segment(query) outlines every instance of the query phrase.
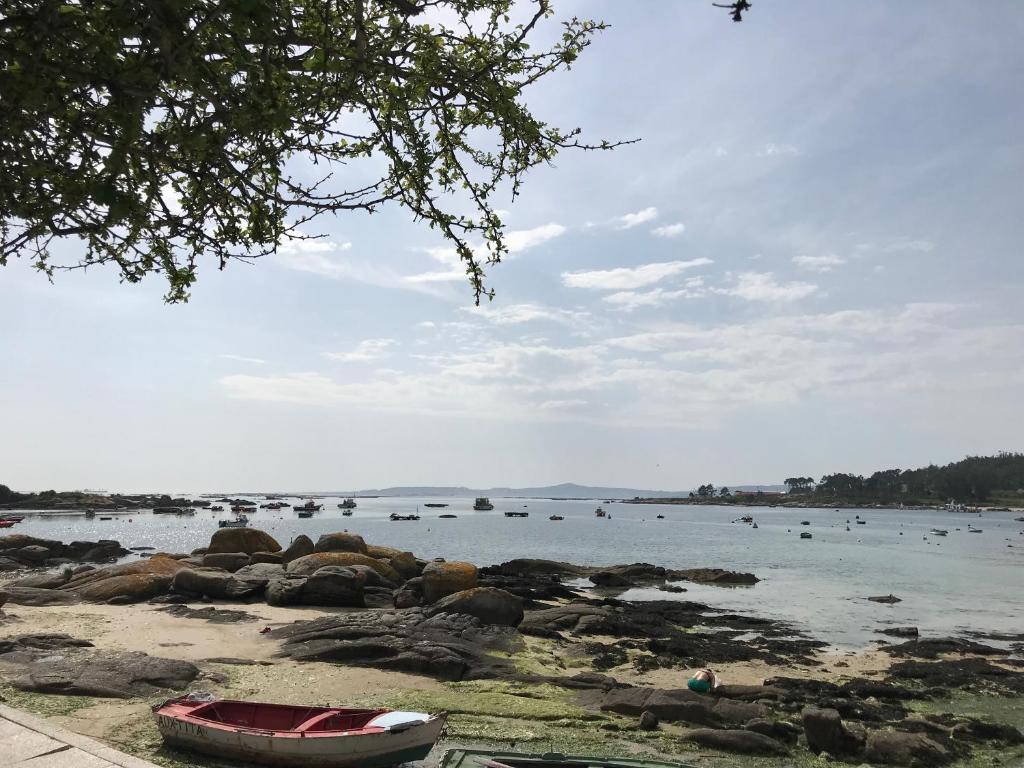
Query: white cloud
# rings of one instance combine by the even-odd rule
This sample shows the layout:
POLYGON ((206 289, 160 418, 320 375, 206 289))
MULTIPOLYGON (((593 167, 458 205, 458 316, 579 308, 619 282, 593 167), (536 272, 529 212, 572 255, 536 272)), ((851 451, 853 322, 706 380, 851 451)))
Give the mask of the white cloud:
POLYGON ((801 154, 798 148, 790 144, 768 143, 757 152, 757 156, 762 157, 793 156, 797 156, 801 154))
POLYGON ((618 229, 629 229, 652 220, 657 217, 658 211, 656 207, 648 207, 637 212, 625 214, 613 220, 614 225, 618 229))
POLYGON ((792 258, 792 262, 803 269, 822 273, 831 272, 835 267, 840 266, 846 263, 845 259, 837 255, 828 255, 814 256, 800 255, 792 258))
POLYGON ((396 340, 388 338, 380 338, 376 339, 367 339, 360 342, 349 352, 327 352, 321 353, 328 358, 344 362, 367 362, 386 358, 390 353, 390 349, 395 345, 396 340))
POLYGON ((618 291, 635 289, 654 284, 664 279, 681 273, 689 269, 714 263, 709 259, 703 257, 686 261, 659 262, 646 264, 635 267, 625 267, 608 270, 600 270, 562 273, 562 283, 568 287, 618 291))
POLYGON ((587 405, 588 401, 581 399, 567 399, 565 400, 550 400, 542 402, 537 406, 543 410, 560 410, 568 408, 577 408, 587 405))
POLYGON ((681 223, 673 223, 675 224, 665 225, 652 229, 651 232, 654 236, 666 238, 673 238, 682 234, 686 228, 685 224, 681 223))
POLYGON ((436 327, 436 323, 433 321, 421 321, 415 325, 420 328, 428 329, 432 329, 436 327))
POLYGON ((556 223, 550 223, 526 230, 514 230, 506 233, 505 240, 510 254, 516 254, 560 236, 569 230, 566 226, 556 223))
POLYGON ((713 289, 718 293, 737 297, 750 301, 784 302, 797 300, 809 296, 818 290, 818 285, 802 282, 778 283, 772 273, 743 272, 737 275, 735 283, 732 287, 713 289))
POLYGON ((659 306, 673 300, 689 298, 696 298, 704 296, 706 292, 703 287, 704 283, 703 278, 697 277, 688 279, 685 283, 685 287, 675 290, 665 290, 658 288, 644 292, 630 291, 621 291, 603 297, 603 301, 616 306, 616 308, 629 312, 642 307, 648 307, 659 306))
POLYGON ((887 253, 906 252, 928 253, 934 250, 936 246, 933 242, 925 239, 900 238, 892 242, 883 246, 882 251, 887 253))
POLYGON ((266 361, 262 359, 225 353, 218 356, 221 358, 238 362, 261 365, 266 363, 266 361))
POLYGON ((524 323, 536 320, 547 320, 568 325, 574 325, 585 321, 590 317, 590 313, 548 307, 532 303, 524 303, 501 306, 493 304, 485 304, 460 308, 463 312, 481 317, 497 325, 512 325, 524 323))

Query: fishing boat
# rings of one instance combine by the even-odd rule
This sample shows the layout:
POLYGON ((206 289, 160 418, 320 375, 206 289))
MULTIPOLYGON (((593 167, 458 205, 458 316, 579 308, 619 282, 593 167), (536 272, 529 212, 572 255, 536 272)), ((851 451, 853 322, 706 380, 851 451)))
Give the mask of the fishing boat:
POLYGON ((211 512, 217 512, 224 511, 224 507, 221 505, 214 505, 209 508, 211 512))
POLYGON ((314 514, 313 510, 300 509, 297 513, 298 518, 311 518, 314 514))
POLYGON ((395 521, 416 521, 420 519, 420 516, 417 514, 413 514, 403 515, 396 513, 392 513, 390 516, 390 520, 395 521))
POLYGON ((337 505, 339 509, 356 509, 357 505, 356 501, 352 498, 347 498, 337 505))
POLYGON ((810 521, 804 520, 799 523, 804 526, 808 526, 810 525, 810 521))
POLYGON ((1021 516, 1014 518, 1015 521, 1020 522, 1024 522, 1024 516, 1021 516))
POLYGON ((938 536, 945 536, 948 534, 948 530, 934 528, 929 532, 933 535, 938 536))
POLYGON ((739 522, 746 523, 748 524, 753 523, 753 517, 748 515, 746 515, 739 518, 738 519, 739 522))
POLYGON ((510 518, 524 518, 529 516, 529 512, 511 511, 504 512, 504 516, 510 518))
POLYGON ((800 538, 803 539, 812 539, 813 537, 811 533, 809 532, 804 532, 800 533, 800 538))
POLYGON ((227 700, 208 700, 188 696, 166 701, 153 708, 163 740, 174 747, 251 764, 303 768, 381 768, 425 758, 438 738, 446 719, 446 713, 434 714, 385 710, 298 706, 227 700))
POLYGON ((247 526, 249 522, 249 518, 245 514, 240 514, 233 520, 222 520, 218 521, 218 526, 221 528, 242 528, 247 526))
POLYGON ((347 517, 353 515, 353 511, 350 509, 346 509, 342 511, 342 515, 347 517))
POLYGON ((577 756, 565 755, 561 753, 521 753, 492 750, 454 749, 445 752, 440 761, 439 768, 685 768, 691 768, 688 764, 664 762, 647 759, 577 756))
POLYGON ((479 511, 489 511, 494 509, 494 507, 487 497, 477 497, 474 502, 473 509, 479 511))
POLYGON ((603 508, 599 506, 594 511, 595 516, 601 518, 606 517, 606 513, 603 508))
POLYGON ((248 511, 252 508, 247 505, 241 505, 235 504, 230 507, 231 512, 238 514, 239 513, 243 513, 248 511))
POLYGON ((321 510, 323 505, 319 505, 315 503, 312 499, 308 499, 304 504, 295 507, 293 508, 299 511, 305 511, 316 512, 321 510))
POLYGON ((551 521, 560 521, 564 520, 564 516, 554 514, 547 518, 551 521))
POLYGON ((425 503, 424 506, 430 508, 445 508, 449 506, 447 503, 425 503))

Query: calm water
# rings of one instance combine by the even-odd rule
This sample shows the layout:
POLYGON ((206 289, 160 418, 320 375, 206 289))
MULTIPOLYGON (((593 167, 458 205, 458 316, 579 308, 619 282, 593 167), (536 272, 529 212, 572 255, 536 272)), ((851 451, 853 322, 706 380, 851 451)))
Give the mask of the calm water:
MULTIPOLYGON (((411 513, 423 500, 395 498, 359 499, 353 517, 343 518, 336 499, 325 498, 325 510, 310 519, 299 519, 291 509, 250 513, 251 524, 271 533, 283 546, 301 532, 315 540, 322 533, 350 529, 370 542, 412 550, 419 556, 464 559, 483 566, 516 557, 549 558, 583 564, 608 564, 644 561, 675 568, 708 566, 753 572, 764 581, 751 588, 720 588, 688 584, 684 598, 770 617, 792 620, 815 636, 841 647, 861 647, 879 636, 872 631, 885 625, 916 625, 926 634, 948 634, 971 630, 1024 632, 1024 524, 1012 521, 1019 513, 986 513, 982 516, 918 511, 850 511, 614 504, 605 506, 612 519, 594 518, 594 501, 551 501, 528 499, 493 499, 494 512, 474 512, 470 499, 431 499, 451 505, 446 509, 421 509, 419 522, 392 522, 386 518, 391 512, 411 513), (904 600, 892 606, 867 602, 862 598, 891 592, 904 600), (742 514, 753 514, 760 528, 730 522, 742 514), (529 518, 504 518, 503 511, 529 511, 529 518), (950 530, 946 538, 927 535, 933 527, 950 530), (983 534, 967 534, 968 523, 983 529, 983 534), (547 520, 553 512, 566 517, 561 523, 547 520), (801 531, 812 531, 813 540, 798 539, 801 531), (855 513, 868 521, 866 525, 854 525, 855 513), (455 513, 459 519, 438 519, 441 513, 455 513)), ((153 546, 160 550, 186 552, 207 543, 219 520, 231 515, 200 510, 191 518, 139 512, 103 521, 67 516, 28 519, 11 531, 62 540, 113 538, 128 546, 153 546)), ((626 598, 672 598, 667 593, 639 588, 626 593, 626 598)))

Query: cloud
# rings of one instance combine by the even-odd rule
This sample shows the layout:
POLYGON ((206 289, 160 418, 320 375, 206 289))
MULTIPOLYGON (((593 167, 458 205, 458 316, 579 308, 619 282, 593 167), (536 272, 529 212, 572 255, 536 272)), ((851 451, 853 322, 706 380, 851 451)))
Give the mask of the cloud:
POLYGON ((737 275, 735 283, 732 287, 713 289, 717 293, 733 296, 750 301, 783 302, 798 300, 811 295, 818 290, 818 285, 802 282, 778 283, 772 273, 743 272, 737 275))
POLYGON ((627 312, 643 307, 650 307, 659 306, 673 300, 688 298, 697 298, 706 295, 703 278, 696 277, 686 280, 685 287, 677 290, 664 290, 659 288, 644 292, 630 291, 621 291, 603 297, 603 301, 613 305, 617 308, 627 312))
POLYGON ((712 260, 703 257, 686 261, 659 262, 646 264, 635 267, 626 267, 604 270, 573 272, 562 273, 561 277, 564 285, 568 287, 618 291, 635 289, 654 284, 668 277, 676 275, 693 268, 711 264, 712 260))
POLYGON ((516 254, 560 236, 569 230, 566 226, 554 222, 526 230, 514 230, 506 233, 505 240, 510 254, 516 254))
POLYGON ((585 321, 590 318, 590 313, 586 312, 547 307, 532 303, 524 303, 501 306, 492 304, 464 307, 460 308, 462 312, 481 317, 497 325, 513 325, 538 320, 546 320, 569 325, 575 325, 585 321))
POLYGON ((845 259, 837 255, 830 255, 814 256, 800 255, 792 258, 792 262, 801 268, 812 271, 824 273, 831 272, 835 267, 840 266, 846 263, 845 259))
POLYGON ((756 153, 758 157, 797 156, 801 154, 800 150, 796 147, 790 144, 767 143, 756 153))
POLYGON ((683 234, 686 228, 685 224, 681 223, 673 223, 675 224, 665 225, 652 229, 651 232, 654 236, 666 238, 673 238, 683 234))
POLYGON ((266 363, 266 361, 262 359, 225 353, 218 356, 221 358, 234 361, 247 363, 251 364, 262 365, 266 363))
POLYGON ((588 401, 581 399, 567 399, 565 400, 550 400, 542 402, 537 406, 543 410, 560 410, 568 408, 577 408, 587 405, 588 401))
POLYGON ((934 250, 936 246, 933 242, 923 239, 900 238, 883 246, 881 250, 886 253, 909 252, 928 253, 934 250))
POLYGON ((613 222, 615 228, 620 230, 629 229, 652 220, 657 217, 658 211, 656 207, 649 207, 634 213, 628 213, 614 219, 613 222))
POLYGON ((374 361, 385 358, 390 354, 390 350, 396 343, 396 339, 384 338, 367 339, 358 343, 354 349, 348 352, 326 352, 322 353, 324 357, 344 362, 365 362, 374 361))

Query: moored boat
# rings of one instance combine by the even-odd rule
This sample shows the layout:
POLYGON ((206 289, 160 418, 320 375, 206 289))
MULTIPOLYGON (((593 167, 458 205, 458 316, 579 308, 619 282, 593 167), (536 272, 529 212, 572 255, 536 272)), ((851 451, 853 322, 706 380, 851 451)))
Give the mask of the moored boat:
POLYGON ((413 514, 403 515, 396 513, 392 513, 390 516, 390 520, 395 521, 418 521, 421 517, 417 514, 413 514))
POLYGON ((312 499, 308 499, 304 504, 296 506, 293 508, 299 511, 305 511, 316 512, 321 510, 323 505, 319 505, 315 503, 312 499))
POLYGON ((529 512, 511 511, 507 511, 503 513, 505 517, 516 518, 524 518, 529 516, 529 512))
POLYGON ((606 513, 603 508, 599 506, 594 511, 595 516, 601 518, 606 517, 606 513))
POLYGON ((0 528, 9 528, 14 526, 16 522, 9 520, 0 520, 0 528))
POLYGON ((803 539, 812 539, 813 537, 811 533, 809 532, 804 532, 800 533, 800 538, 803 539))
POLYGON ((313 510, 308 510, 300 509, 297 513, 298 518, 311 518, 314 514, 313 510))
POLYGON ((347 498, 337 505, 339 509, 356 509, 357 505, 356 501, 352 498, 347 498))
POLYGON ((353 511, 351 509, 347 509, 342 511, 342 515, 347 517, 353 515, 353 511))
POLYGON ((182 696, 154 707, 158 727, 165 742, 175 747, 252 764, 305 768, 379 768, 422 759, 427 756, 440 734, 447 715, 385 710, 298 706, 227 700, 206 701, 182 696))
POLYGON ((554 514, 550 516, 549 515, 549 520, 552 521, 560 521, 564 520, 564 516, 554 514))
POLYGON ((428 508, 445 508, 449 506, 447 503, 424 503, 424 506, 428 508))
POLYGON ((480 511, 489 511, 494 509, 494 507, 487 497, 476 497, 474 504, 473 509, 480 511))
POLYGON ((945 536, 948 534, 948 530, 934 528, 929 532, 933 535, 938 536, 945 536))
POLYGON ((249 522, 249 518, 245 514, 240 514, 233 520, 224 520, 218 521, 218 526, 221 528, 242 528, 247 526, 249 522))

